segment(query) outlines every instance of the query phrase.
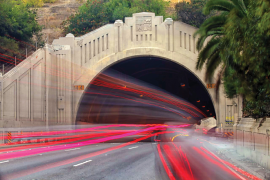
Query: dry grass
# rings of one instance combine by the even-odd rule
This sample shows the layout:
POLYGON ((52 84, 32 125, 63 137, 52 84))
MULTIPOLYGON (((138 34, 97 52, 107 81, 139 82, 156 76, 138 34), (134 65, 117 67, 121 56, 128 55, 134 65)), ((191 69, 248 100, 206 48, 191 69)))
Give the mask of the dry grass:
POLYGON ((57 19, 53 16, 49 16, 51 17, 48 17, 48 21, 51 21, 57 19))

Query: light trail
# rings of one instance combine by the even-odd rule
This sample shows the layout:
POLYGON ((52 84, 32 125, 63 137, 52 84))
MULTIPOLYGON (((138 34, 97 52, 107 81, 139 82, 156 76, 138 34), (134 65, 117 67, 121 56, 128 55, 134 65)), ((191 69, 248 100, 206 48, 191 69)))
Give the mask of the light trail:
POLYGON ((173 132, 161 132, 157 133, 142 137, 132 141, 116 146, 112 147, 96 152, 83 155, 65 160, 57 162, 47 164, 32 168, 33 169, 29 169, 17 172, 10 174, 5 175, 4 179, 14 179, 32 174, 38 172, 50 169, 57 167, 63 166, 69 164, 70 164, 87 159, 103 154, 128 146, 149 138, 155 136, 159 134, 171 133, 173 132))
POLYGON ((123 134, 120 132, 118 133, 116 132, 112 133, 106 133, 98 134, 88 135, 84 135, 68 136, 66 140, 62 140, 58 141, 44 143, 38 144, 21 146, 10 148, 0 149, 0 153, 1 152, 18 151, 19 150, 31 148, 36 148, 46 146, 50 146, 59 144, 68 143, 76 141, 85 140, 83 139, 88 139, 92 138, 105 136, 119 134, 123 134), (69 138, 74 137, 71 139, 69 138))
POLYGON ((0 154, 0 160, 4 160, 16 158, 33 155, 42 153, 54 151, 63 150, 71 148, 75 148, 87 145, 99 143, 104 142, 111 140, 123 138, 129 136, 135 135, 140 133, 141 132, 149 131, 150 130, 154 130, 158 128, 159 127, 152 127, 148 128, 136 131, 137 132, 132 132, 121 135, 110 136, 108 137, 92 140, 84 141, 85 142, 80 142, 80 144, 75 143, 69 144, 66 146, 57 145, 47 149, 43 149, 39 148, 37 149, 33 149, 30 151, 24 151, 14 152, 6 154, 0 154))
POLYGON ((158 144, 157 147, 158 153, 161 160, 163 166, 170 180, 175 180, 175 178, 172 173, 168 166, 168 164, 167 164, 163 155, 161 151, 160 144, 158 144))
MULTIPOLYGON (((110 82, 106 82, 106 81, 110 81, 115 82, 112 80, 116 78, 108 77, 110 76, 106 75, 102 74, 99 78, 94 80, 91 84, 98 85, 96 86, 112 87, 115 89, 123 90, 128 89, 129 89, 127 86, 128 83, 130 87, 135 87, 133 88, 129 88, 132 90, 130 91, 139 92, 138 94, 142 93, 143 92, 151 92, 151 93, 152 94, 156 96, 154 97, 158 97, 160 96, 164 98, 168 98, 170 101, 174 101, 174 99, 175 99, 181 103, 192 108, 200 113, 206 117, 206 115, 201 111, 193 105, 185 101, 179 99, 173 98, 169 95, 161 91, 155 90, 153 92, 153 89, 147 88, 131 83, 118 79, 123 84, 127 84, 124 86, 110 82), (145 91, 144 91, 136 90, 139 89, 145 89, 145 91), (136 89, 134 89, 136 87, 138 88, 136 89), (103 79, 105 80, 102 80, 103 79), (166 95, 163 95, 164 94, 166 95)), ((149 95, 150 94, 150 93, 147 94, 149 95)))
POLYGON ((239 176, 235 171, 242 173, 240 174, 242 174, 250 178, 250 179, 257 180, 261 180, 261 179, 239 168, 226 161, 225 161, 218 157, 213 153, 209 151, 203 147, 201 147, 202 150, 216 159, 221 162, 227 165, 233 169, 236 170, 232 172, 234 172, 236 174, 242 179, 244 180, 245 178, 241 176, 239 176))
MULTIPOLYGON (((98 80, 100 79, 95 79, 95 81, 91 83, 98 86, 102 86, 107 87, 112 89, 116 89, 120 90, 133 92, 139 94, 143 94, 143 95, 148 97, 154 99, 165 102, 171 104, 172 104, 178 107, 183 110, 192 114, 193 114, 194 117, 199 117, 191 111, 187 108, 186 108, 180 104, 175 104, 173 101, 173 103, 170 101, 163 99, 157 97, 161 95, 155 96, 149 95, 149 93, 144 91, 137 90, 132 88, 122 88, 124 87, 116 84, 110 83, 104 81, 98 80), (94 83, 97 81, 101 81, 102 82, 94 83)), ((206 118, 206 115, 205 116, 206 118)))

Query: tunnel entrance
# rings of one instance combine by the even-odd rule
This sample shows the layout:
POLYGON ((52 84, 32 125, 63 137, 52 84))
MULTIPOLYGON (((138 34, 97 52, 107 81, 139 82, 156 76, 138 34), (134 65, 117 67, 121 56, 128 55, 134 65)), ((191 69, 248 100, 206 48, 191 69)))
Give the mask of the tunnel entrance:
POLYGON ((212 100, 206 88, 194 74, 181 65, 166 59, 150 56, 152 57, 136 57, 123 60, 112 65, 99 74, 90 82, 81 99, 76 119, 76 124, 91 123, 162 123, 165 121, 180 121, 193 123, 205 117, 215 117, 216 115, 212 100))

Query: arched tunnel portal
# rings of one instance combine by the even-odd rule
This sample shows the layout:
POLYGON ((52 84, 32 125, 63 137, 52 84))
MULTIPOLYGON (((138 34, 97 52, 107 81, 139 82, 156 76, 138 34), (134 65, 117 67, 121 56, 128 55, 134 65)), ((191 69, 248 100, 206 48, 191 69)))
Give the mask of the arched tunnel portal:
POLYGON ((90 82, 81 99, 77 113, 76 124, 93 123, 153 123, 163 123, 166 121, 183 121, 193 123, 205 117, 215 117, 216 113, 211 96, 199 78, 193 73, 180 64, 163 58, 150 56, 148 57, 135 57, 116 62, 101 72, 90 82))

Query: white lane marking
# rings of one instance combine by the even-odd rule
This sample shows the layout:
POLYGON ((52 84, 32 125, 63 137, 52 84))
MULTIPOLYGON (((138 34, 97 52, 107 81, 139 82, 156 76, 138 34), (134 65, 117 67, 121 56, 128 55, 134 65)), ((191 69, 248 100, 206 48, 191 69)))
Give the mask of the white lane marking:
POLYGON ((136 147, 127 148, 130 149, 132 149, 140 147, 138 146, 134 146, 136 147))
POLYGON ((153 143, 151 144, 155 144, 157 143, 153 143))
POLYGON ((0 162, 1 163, 5 163, 10 161, 8 160, 6 161, 4 161, 0 162))
POLYGON ((73 165, 74 167, 79 166, 88 162, 91 162, 93 160, 89 160, 75 165, 73 165))
POLYGON ((68 149, 64 151, 70 151, 79 149, 81 148, 75 148, 73 149, 68 149))

